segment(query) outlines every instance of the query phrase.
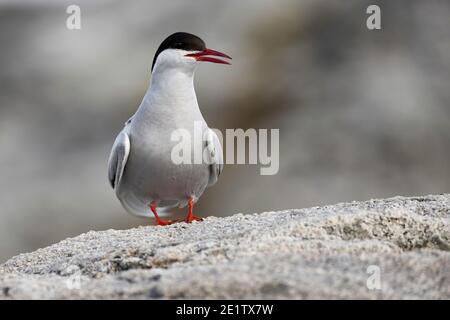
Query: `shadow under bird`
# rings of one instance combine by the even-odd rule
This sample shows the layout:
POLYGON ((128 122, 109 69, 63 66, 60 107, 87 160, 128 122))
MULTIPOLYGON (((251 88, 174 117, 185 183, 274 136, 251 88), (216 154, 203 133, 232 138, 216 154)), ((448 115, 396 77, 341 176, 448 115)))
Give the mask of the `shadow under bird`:
MULTIPOLYGON (((130 213, 141 216, 150 216, 153 212, 157 225, 167 225, 175 221, 161 219, 157 212, 158 207, 184 207, 188 205, 189 211, 185 221, 189 223, 200 218, 194 215, 193 210, 194 205, 207 187, 215 184, 223 168, 223 154, 220 142, 216 134, 208 126, 203 117, 199 108, 193 82, 195 70, 199 62, 208 62, 226 64, 230 63, 217 57, 232 59, 229 55, 207 48, 203 40, 192 34, 180 32, 171 35, 162 42, 154 56, 150 85, 137 111, 126 123, 114 142, 108 164, 108 179, 123 207, 130 213), (176 144, 171 137, 174 131, 182 129, 194 137, 194 124, 200 124, 202 135, 202 150, 208 159, 198 164, 192 163, 175 163, 171 157, 173 148, 176 144)), ((189 150, 194 154, 194 142, 189 150)))

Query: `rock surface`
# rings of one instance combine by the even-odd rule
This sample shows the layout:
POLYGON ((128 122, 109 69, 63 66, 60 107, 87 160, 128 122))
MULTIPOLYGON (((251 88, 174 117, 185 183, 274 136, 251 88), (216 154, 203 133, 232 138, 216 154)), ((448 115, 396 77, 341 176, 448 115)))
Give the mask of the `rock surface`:
POLYGON ((187 224, 183 223, 165 227, 148 226, 127 230, 92 231, 31 253, 22 254, 12 258, 0 267, 0 298, 5 299, 79 299, 96 299, 135 298, 139 299, 180 298, 202 299, 207 298, 279 298, 298 299, 347 298, 380 299, 450 299, 450 194, 414 198, 396 197, 391 199, 356 202, 304 209, 297 209, 249 215, 238 214, 225 218, 211 217, 200 223, 187 224))

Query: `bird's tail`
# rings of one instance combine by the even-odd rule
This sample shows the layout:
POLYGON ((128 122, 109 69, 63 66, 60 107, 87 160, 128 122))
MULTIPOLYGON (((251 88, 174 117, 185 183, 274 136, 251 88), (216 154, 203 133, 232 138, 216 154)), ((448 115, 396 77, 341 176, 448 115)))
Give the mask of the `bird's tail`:
MULTIPOLYGON (((125 196, 118 197, 122 205, 126 211, 134 215, 144 217, 152 217, 154 216, 149 207, 150 200, 148 201, 143 201, 134 196, 134 195, 130 193, 125 196)), ((158 210, 158 216, 165 216, 170 212, 166 209, 162 208, 158 210)))

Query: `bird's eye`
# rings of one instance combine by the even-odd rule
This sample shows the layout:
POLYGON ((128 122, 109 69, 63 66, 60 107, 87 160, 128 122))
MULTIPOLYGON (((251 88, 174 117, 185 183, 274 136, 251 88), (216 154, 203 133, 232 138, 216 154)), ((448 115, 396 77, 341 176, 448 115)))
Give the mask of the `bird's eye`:
POLYGON ((181 43, 175 43, 174 46, 176 49, 181 49, 183 46, 183 44, 181 43))

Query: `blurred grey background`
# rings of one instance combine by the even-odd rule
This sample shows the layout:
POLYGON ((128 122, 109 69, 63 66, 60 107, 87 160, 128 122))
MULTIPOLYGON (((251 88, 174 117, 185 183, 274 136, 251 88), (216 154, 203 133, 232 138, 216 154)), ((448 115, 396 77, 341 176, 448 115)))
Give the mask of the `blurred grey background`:
POLYGON ((218 128, 280 128, 280 172, 274 176, 259 176, 259 166, 226 166, 219 183, 204 194, 197 209, 199 215, 225 216, 239 212, 247 213, 312 206, 380 197, 450 192, 450 1, 419 0, 375 1, 304 0, 150 1, 76 1, 81 8, 82 31, 66 30, 66 8, 72 1, 0 0, 0 262, 18 253, 32 250, 86 231, 152 224, 153 220, 133 217, 122 209, 107 181, 107 160, 115 135, 138 106, 148 85, 153 55, 161 41, 172 32, 185 31, 200 35, 210 47, 230 54, 234 58, 232 67, 204 64, 197 71, 196 86, 200 105, 209 125, 218 128), (366 27, 366 8, 370 3, 381 6, 382 31, 369 31, 366 27))

